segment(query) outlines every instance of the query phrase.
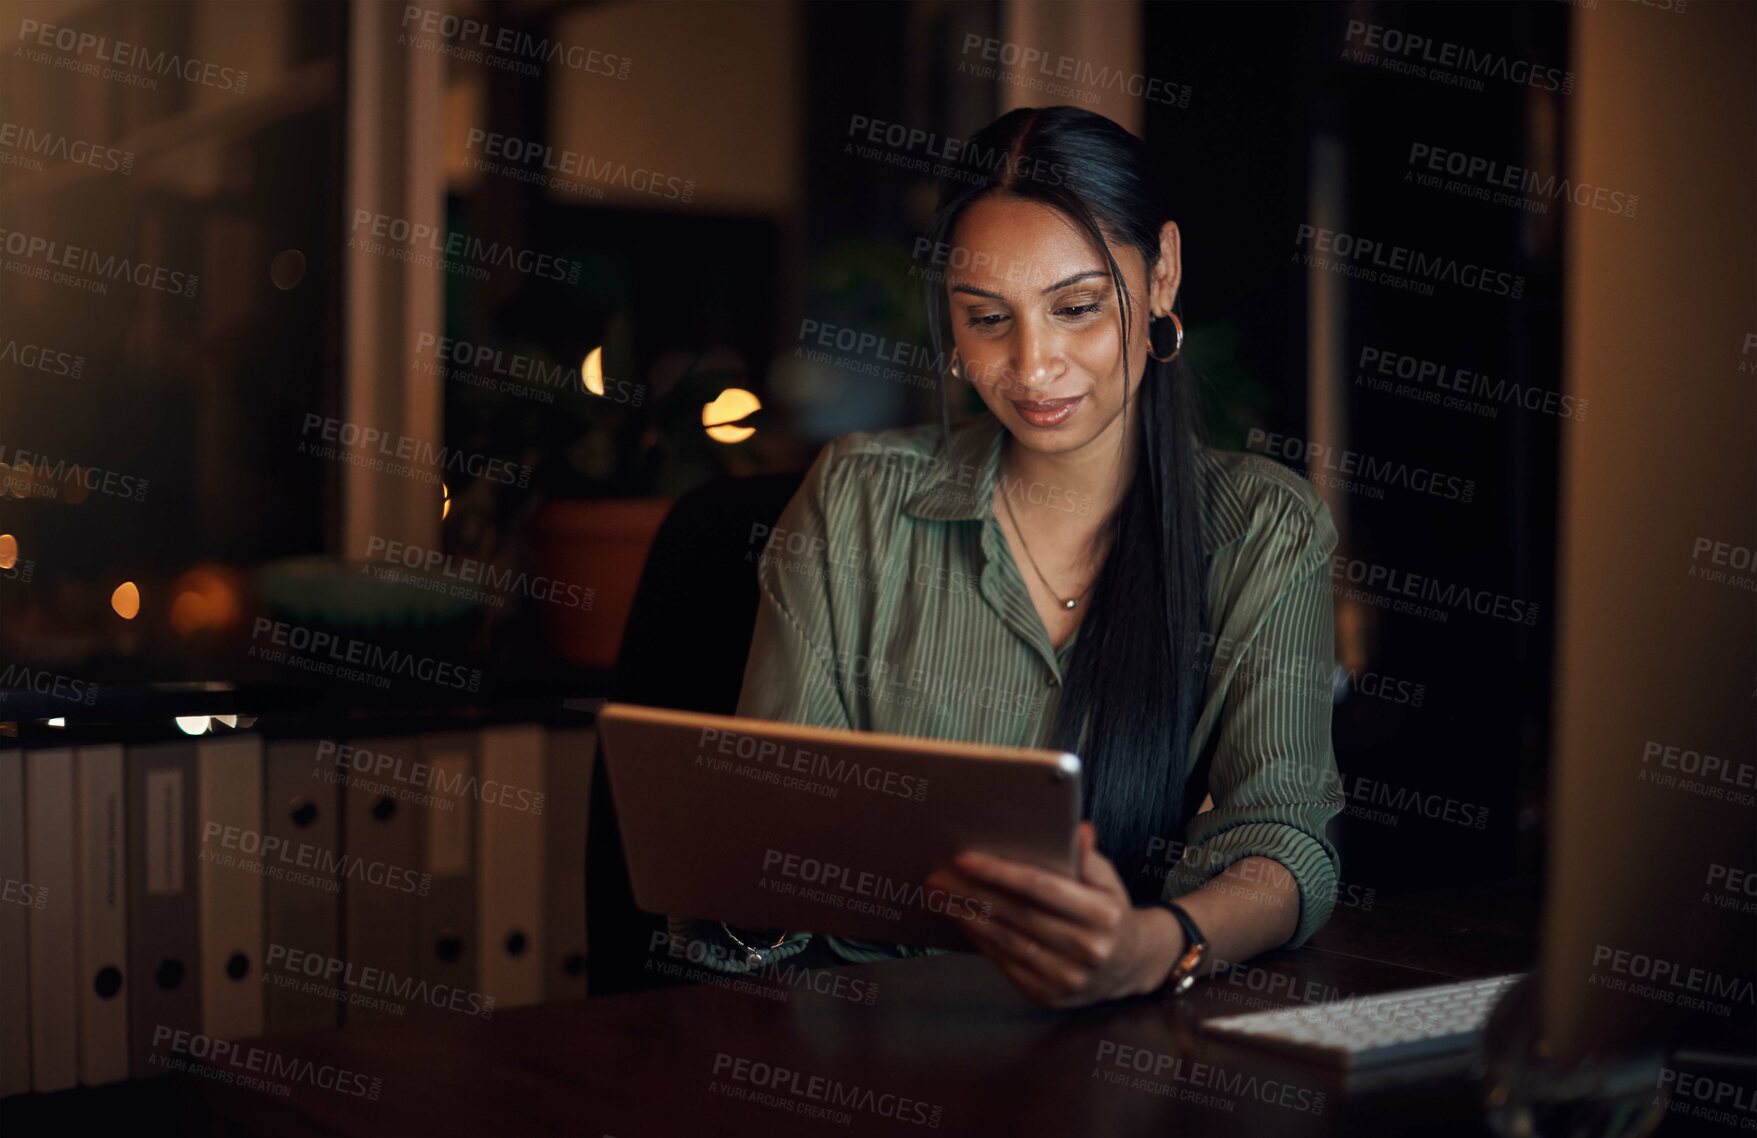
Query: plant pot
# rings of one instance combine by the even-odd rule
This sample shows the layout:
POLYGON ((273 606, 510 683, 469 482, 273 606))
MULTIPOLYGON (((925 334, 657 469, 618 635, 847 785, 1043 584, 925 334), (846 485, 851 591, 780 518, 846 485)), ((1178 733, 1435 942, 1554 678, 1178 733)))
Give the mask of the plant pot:
POLYGON ((536 521, 536 561, 539 573, 555 582, 575 585, 592 593, 589 608, 554 606, 545 619, 550 643, 559 657, 580 668, 609 670, 614 667, 622 636, 652 541, 673 503, 668 497, 554 501, 543 507, 536 521))

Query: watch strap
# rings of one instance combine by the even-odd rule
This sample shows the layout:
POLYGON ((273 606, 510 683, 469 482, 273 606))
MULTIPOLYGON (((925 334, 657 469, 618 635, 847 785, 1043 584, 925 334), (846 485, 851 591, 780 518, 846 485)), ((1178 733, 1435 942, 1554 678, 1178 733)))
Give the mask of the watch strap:
POLYGON ((1178 922, 1186 938, 1184 949, 1161 986, 1160 990, 1181 994, 1193 985, 1198 970, 1206 955, 1207 943, 1206 938, 1194 920, 1182 906, 1173 901, 1157 900, 1154 903, 1170 912, 1178 922))

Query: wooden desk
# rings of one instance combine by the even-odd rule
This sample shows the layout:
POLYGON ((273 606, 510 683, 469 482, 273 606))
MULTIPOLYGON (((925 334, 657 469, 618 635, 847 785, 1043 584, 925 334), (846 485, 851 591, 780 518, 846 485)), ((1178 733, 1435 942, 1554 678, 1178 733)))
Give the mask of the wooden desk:
POLYGON ((1183 1001, 1149 998, 1060 1013, 1037 1009, 1019 997, 983 957, 962 954, 815 972, 793 984, 698 985, 500 1011, 488 1019, 441 1013, 264 1040, 278 1062, 301 1061, 382 1080, 375 1099, 313 1085, 330 1074, 280 1078, 290 1096, 182 1076, 195 1111, 238 1126, 224 1132, 269 1135, 575 1135, 644 1138, 685 1134, 805 1134, 1100 1135, 1222 1134, 1295 1136, 1402 1132, 1418 1117, 1425 1135, 1481 1133, 1472 1092, 1455 1064, 1384 1090, 1348 1085, 1318 1069, 1228 1047, 1191 1031, 1199 1018, 1520 970, 1531 964, 1533 891, 1500 889, 1400 901, 1378 898, 1372 910, 1343 909, 1303 951, 1271 954, 1201 986, 1183 1001), (829 1095, 827 1079, 857 1097, 836 1120, 802 1113, 829 1095))

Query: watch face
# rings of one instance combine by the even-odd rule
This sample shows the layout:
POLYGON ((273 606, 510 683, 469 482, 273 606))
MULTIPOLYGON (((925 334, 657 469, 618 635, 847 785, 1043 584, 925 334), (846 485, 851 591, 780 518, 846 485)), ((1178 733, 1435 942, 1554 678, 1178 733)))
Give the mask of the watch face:
POLYGON ((1188 946, 1173 967, 1171 975, 1176 978, 1171 981, 1170 988, 1176 994, 1181 995, 1194 985, 1206 948, 1205 943, 1198 942, 1188 946))

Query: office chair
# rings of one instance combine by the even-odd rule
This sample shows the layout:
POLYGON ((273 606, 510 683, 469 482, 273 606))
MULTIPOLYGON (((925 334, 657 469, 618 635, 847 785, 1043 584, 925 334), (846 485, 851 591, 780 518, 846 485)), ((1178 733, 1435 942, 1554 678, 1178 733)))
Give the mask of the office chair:
MULTIPOLYGON (((613 701, 708 713, 735 713, 757 609, 756 570, 768 531, 798 488, 805 472, 714 480, 680 497, 662 523, 647 557, 620 647, 609 694, 613 701)), ((666 985, 669 981, 649 969, 651 936, 665 928, 663 916, 645 913, 635 905, 618 823, 599 744, 594 760, 587 838, 586 899, 589 993, 592 997, 666 985)))

